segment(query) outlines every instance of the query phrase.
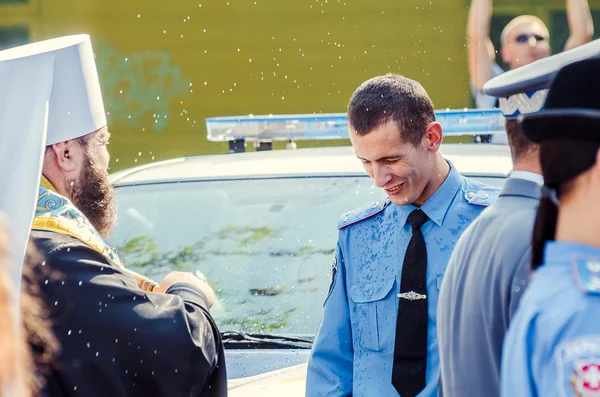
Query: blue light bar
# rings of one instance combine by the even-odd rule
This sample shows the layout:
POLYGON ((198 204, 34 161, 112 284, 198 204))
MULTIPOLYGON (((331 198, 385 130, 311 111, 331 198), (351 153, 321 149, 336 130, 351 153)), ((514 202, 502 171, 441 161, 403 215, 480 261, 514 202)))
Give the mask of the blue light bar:
MULTIPOLYGON (((208 141, 221 142, 238 140, 255 141, 321 140, 349 138, 347 117, 346 113, 336 113, 332 114, 301 114, 295 115, 241 116, 206 118, 207 135, 208 141)), ((476 109, 452 110, 435 111, 436 119, 442 125, 445 136, 477 135, 491 135, 505 132, 504 123, 504 117, 499 109, 480 110, 476 109)))

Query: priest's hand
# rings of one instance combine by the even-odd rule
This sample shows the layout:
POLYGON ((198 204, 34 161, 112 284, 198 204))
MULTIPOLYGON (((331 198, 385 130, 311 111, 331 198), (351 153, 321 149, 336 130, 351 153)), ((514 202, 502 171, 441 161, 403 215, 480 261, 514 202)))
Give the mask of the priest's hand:
POLYGON ((188 272, 173 271, 166 276, 160 283, 158 287, 154 289, 154 292, 164 293, 172 286, 177 283, 188 283, 200 289, 204 294, 206 296, 209 310, 214 305, 215 301, 215 294, 212 288, 205 282, 193 274, 188 272))

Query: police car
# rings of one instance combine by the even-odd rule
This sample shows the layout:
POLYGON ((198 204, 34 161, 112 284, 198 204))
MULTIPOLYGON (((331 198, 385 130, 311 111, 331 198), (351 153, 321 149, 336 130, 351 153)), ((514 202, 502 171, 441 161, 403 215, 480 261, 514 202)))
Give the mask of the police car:
MULTIPOLYGON (((110 176, 117 193, 119 222, 109 243, 118 248, 119 255, 131 269, 158 281, 172 270, 191 271, 206 279, 216 292, 217 302, 211 311, 222 333, 225 344, 230 395, 270 395, 303 396, 306 368, 312 342, 321 318, 322 305, 330 283, 330 270, 337 238, 336 225, 341 213, 385 199, 385 193, 374 185, 350 146, 342 147, 295 149, 295 141, 305 139, 339 139, 348 137, 347 119, 345 114, 324 115, 258 116, 215 118, 207 119, 208 139, 215 141, 229 141, 230 154, 178 158, 121 171, 110 176), (285 140, 289 150, 270 150, 274 140, 285 140), (246 142, 254 142, 259 151, 243 154, 246 142)), ((500 188, 512 167, 509 147, 504 144, 445 144, 440 151, 461 173, 500 188)), ((504 117, 496 110, 436 111, 436 118, 443 126, 445 135, 504 135, 504 117)))

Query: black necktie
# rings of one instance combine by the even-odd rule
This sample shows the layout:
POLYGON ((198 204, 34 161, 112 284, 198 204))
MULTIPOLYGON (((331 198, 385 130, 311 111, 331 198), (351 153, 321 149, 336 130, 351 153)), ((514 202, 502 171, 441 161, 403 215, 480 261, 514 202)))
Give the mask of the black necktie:
POLYGON ((425 388, 426 377, 427 339, 428 313, 426 280, 427 268, 427 252, 424 238, 420 228, 429 218, 422 210, 414 210, 408 217, 407 222, 412 228, 412 236, 407 248, 402 270, 397 321, 392 379, 392 383, 401 397, 414 397, 425 388))

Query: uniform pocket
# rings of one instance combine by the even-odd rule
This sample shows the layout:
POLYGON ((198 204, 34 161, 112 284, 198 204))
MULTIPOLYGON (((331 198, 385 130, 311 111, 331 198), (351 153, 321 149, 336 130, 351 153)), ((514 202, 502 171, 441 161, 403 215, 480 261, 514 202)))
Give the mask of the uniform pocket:
POLYGON ((352 324, 354 339, 354 345, 368 351, 381 352, 392 350, 394 345, 397 311, 397 304, 392 292, 395 281, 393 278, 361 284, 351 285, 349 289, 349 295, 354 304, 352 312, 352 324))

